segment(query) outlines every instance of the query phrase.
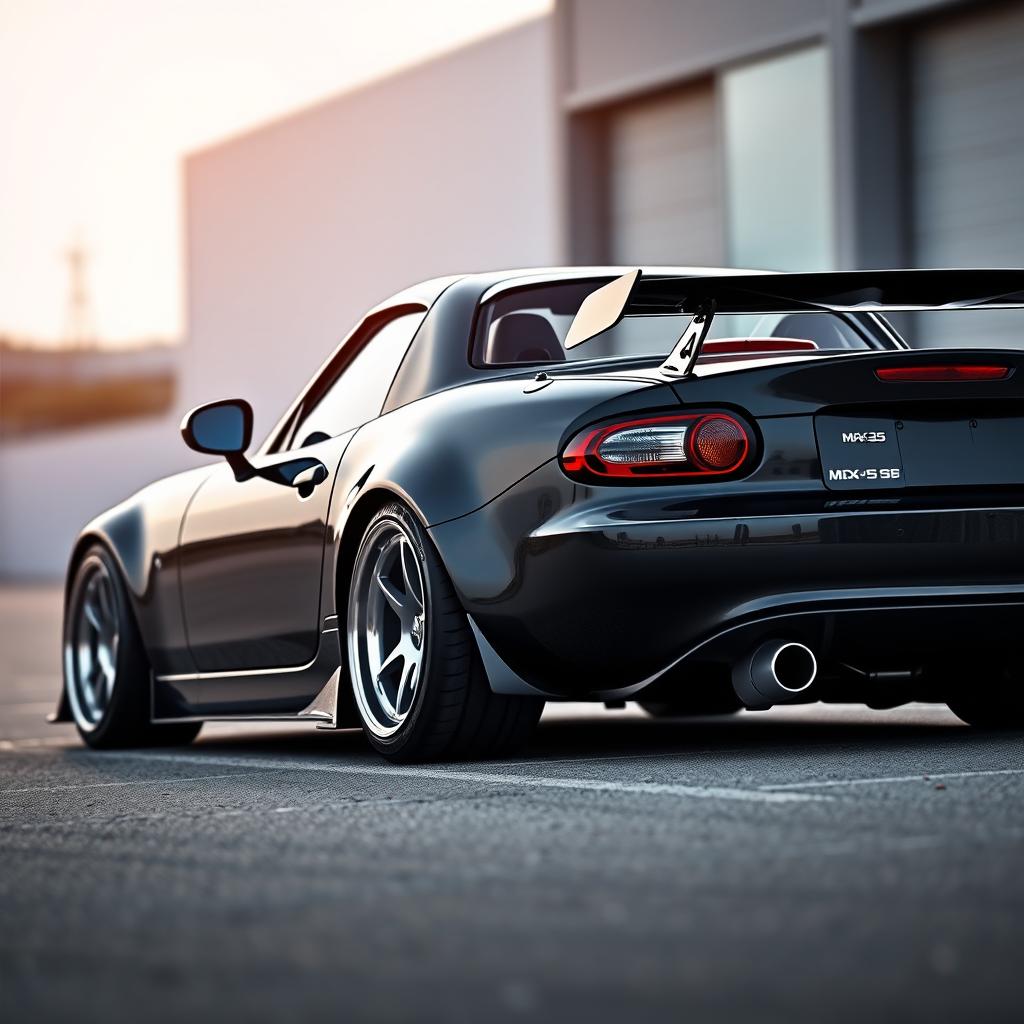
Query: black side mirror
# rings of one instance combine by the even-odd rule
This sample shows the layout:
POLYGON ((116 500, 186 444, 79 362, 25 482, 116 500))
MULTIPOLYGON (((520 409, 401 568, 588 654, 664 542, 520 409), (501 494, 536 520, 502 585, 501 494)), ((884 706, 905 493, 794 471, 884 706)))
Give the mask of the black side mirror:
POLYGON ((326 468, 318 459, 305 457, 260 467, 252 464, 245 455, 251 441, 253 422, 253 411, 248 402, 240 399, 232 399, 201 405, 190 411, 181 422, 182 435, 188 447, 206 454, 224 455, 237 481, 242 482, 257 477, 297 490, 302 499, 308 498, 316 487, 325 481, 329 475, 326 468))
POLYGON ((240 399, 232 399, 201 405, 190 411, 182 421, 181 432, 186 444, 191 448, 202 453, 229 456, 244 453, 250 445, 253 425, 253 411, 248 402, 240 399))

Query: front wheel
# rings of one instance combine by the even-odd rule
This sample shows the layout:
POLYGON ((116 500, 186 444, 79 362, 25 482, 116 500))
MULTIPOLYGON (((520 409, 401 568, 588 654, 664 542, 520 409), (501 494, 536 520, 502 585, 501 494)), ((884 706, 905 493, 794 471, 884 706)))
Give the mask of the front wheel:
POLYGON ((494 694, 490 691, 465 613, 437 553, 418 521, 404 506, 396 503, 382 508, 368 524, 355 559, 350 584, 347 618, 347 665, 356 703, 367 739, 380 754, 395 762, 494 757, 513 751, 527 741, 543 709, 543 700, 494 694))
POLYGON ((97 544, 89 548, 77 564, 69 587, 64 622, 63 653, 65 689, 72 716, 81 737, 90 747, 103 748, 188 744, 198 734, 202 723, 153 724, 150 720, 149 664, 117 564, 105 547, 97 544))

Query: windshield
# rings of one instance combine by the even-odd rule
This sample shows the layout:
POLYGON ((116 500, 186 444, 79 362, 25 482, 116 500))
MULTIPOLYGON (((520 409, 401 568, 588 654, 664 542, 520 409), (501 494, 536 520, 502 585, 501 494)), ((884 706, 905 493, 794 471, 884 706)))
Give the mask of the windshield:
MULTIPOLYGON (((513 365, 616 358, 663 360, 690 322, 690 315, 652 315, 628 316, 613 328, 583 344, 567 351, 563 343, 573 319, 585 297, 606 281, 563 282, 526 287, 499 296, 483 305, 474 341, 474 365, 513 365)), ((846 351, 897 347, 874 318, 865 314, 802 313, 716 314, 702 352, 702 361, 762 356, 766 353, 786 352, 795 355, 811 355, 822 350, 846 351)))

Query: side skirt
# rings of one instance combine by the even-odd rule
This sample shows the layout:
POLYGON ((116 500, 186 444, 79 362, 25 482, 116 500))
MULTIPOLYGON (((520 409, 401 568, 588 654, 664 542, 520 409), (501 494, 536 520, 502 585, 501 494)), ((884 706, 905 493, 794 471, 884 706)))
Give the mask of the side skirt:
POLYGON ((315 658, 305 665, 292 668, 278 668, 236 672, 197 673, 152 677, 152 722, 157 723, 189 721, 295 721, 323 723, 331 728, 337 722, 337 701, 341 662, 337 618, 326 619, 315 658))

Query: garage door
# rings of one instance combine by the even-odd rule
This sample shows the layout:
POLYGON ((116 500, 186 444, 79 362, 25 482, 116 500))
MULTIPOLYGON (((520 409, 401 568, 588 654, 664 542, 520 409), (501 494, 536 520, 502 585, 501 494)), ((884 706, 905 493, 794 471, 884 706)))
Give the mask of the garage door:
MULTIPOLYGON (((1018 266, 1024 263, 1024 4, 1000 4, 937 21, 916 32, 911 47, 911 105, 913 150, 913 254, 917 266, 1018 266)), ((962 320, 968 318, 974 335, 984 322, 987 342, 1021 342, 1018 328, 1009 327, 1014 314, 963 314, 951 318, 953 331, 963 331, 962 320)), ((948 335, 937 340, 956 340, 948 335)))
POLYGON ((612 259, 618 263, 717 265, 723 261, 724 237, 713 85, 710 81, 622 107, 609 116, 609 232, 612 259))

